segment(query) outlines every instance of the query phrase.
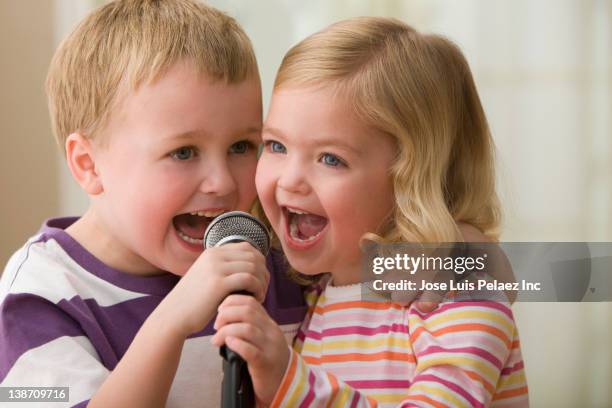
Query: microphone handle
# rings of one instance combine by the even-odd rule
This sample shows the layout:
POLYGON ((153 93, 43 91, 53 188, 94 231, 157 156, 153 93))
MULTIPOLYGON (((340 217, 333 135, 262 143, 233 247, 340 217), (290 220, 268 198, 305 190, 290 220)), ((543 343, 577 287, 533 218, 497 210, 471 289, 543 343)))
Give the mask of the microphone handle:
MULTIPOLYGON (((255 407, 255 399, 252 381, 249 374, 247 363, 235 352, 225 345, 220 348, 220 354, 223 358, 223 372, 221 408, 251 408, 255 407)), ((252 293, 243 290, 233 293, 253 296, 252 293)))

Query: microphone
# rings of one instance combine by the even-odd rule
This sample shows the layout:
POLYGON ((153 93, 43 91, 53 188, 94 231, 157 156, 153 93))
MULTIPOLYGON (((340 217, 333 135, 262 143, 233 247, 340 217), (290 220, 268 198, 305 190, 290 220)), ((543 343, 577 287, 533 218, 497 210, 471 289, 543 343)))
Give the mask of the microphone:
POLYGON ((228 243, 239 242, 248 242, 266 257, 270 247, 270 238, 268 230, 263 223, 249 213, 238 211, 231 211, 220 215, 211 221, 205 232, 203 241, 205 249, 221 246, 228 243))
MULTIPOLYGON (((203 239, 205 249, 221 246, 229 243, 248 242, 266 257, 270 247, 270 237, 267 228, 256 218, 246 212, 238 211, 232 211, 220 215, 211 222, 205 231, 203 239)), ((223 375, 221 404, 222 408, 248 408, 256 406, 252 383, 246 362, 236 353, 227 347, 222 345, 220 353, 223 358, 223 375)), ((241 291, 235 293, 253 295, 247 291, 241 291)))

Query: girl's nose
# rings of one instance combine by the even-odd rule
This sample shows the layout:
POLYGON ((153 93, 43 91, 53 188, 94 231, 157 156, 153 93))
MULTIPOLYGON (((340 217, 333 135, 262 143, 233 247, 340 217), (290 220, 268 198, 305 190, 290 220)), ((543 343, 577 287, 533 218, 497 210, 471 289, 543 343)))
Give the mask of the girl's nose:
POLYGON ((304 166, 294 160, 287 163, 281 170, 277 185, 280 188, 288 192, 296 194, 308 194, 310 191, 310 187, 306 177, 307 174, 304 166))

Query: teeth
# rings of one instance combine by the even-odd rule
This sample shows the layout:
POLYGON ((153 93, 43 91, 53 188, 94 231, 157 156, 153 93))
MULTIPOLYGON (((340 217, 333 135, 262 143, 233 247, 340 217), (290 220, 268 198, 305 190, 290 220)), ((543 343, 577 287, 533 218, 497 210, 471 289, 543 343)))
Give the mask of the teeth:
POLYGON ((200 239, 192 238, 188 236, 179 230, 177 230, 178 234, 180 237, 180 238, 189 243, 193 244, 197 244, 202 245, 203 243, 203 239, 200 239))
POLYGON ((208 217, 215 217, 223 213, 225 211, 221 210, 215 210, 207 211, 209 210, 205 210, 203 211, 198 211, 190 212, 190 215, 194 215, 208 217))
POLYGON ((288 212, 295 214, 306 215, 304 214, 309 214, 309 213, 298 210, 287 208, 288 212))

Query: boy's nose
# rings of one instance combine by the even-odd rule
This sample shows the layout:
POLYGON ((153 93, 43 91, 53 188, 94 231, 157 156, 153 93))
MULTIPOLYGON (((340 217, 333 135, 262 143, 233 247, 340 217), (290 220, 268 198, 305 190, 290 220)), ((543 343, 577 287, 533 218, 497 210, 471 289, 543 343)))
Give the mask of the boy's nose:
POLYGON ((282 189, 288 192, 304 195, 310 193, 310 187, 306 177, 306 170, 303 165, 294 161, 286 164, 283 168, 278 179, 277 186, 282 189))
POLYGON ((210 163, 210 165, 203 169, 203 178, 199 188, 202 193, 223 196, 233 193, 236 189, 236 184, 231 172, 226 163, 210 163))

